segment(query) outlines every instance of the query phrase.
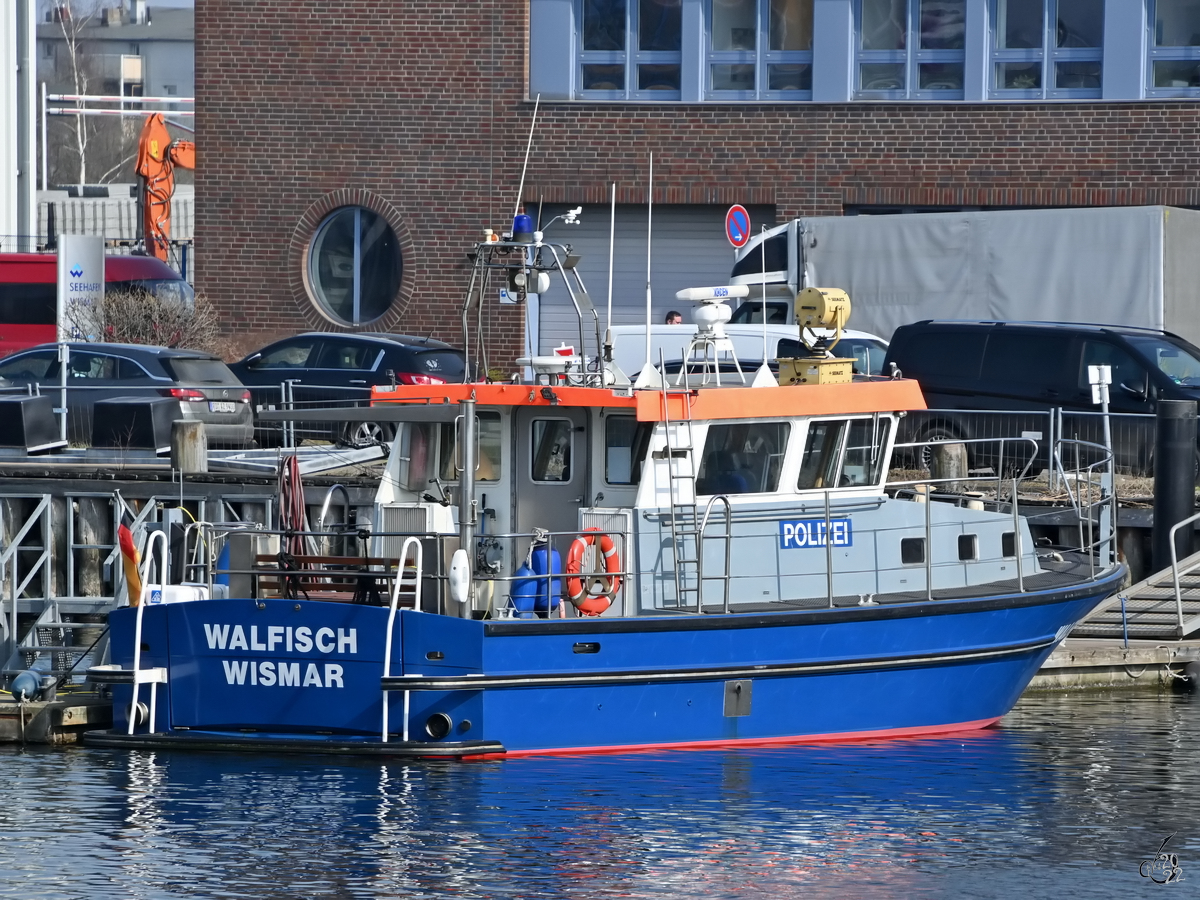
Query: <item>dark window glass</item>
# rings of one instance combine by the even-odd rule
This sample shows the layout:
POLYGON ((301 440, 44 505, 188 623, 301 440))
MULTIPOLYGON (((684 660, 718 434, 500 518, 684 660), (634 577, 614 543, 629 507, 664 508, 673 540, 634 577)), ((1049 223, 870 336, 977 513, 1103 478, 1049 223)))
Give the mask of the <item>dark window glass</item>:
POLYGON ((21 382, 37 381, 46 378, 52 369, 57 372, 57 362, 56 351, 37 351, 9 358, 0 363, 0 377, 10 381, 21 382))
POLYGON ((314 356, 313 351, 315 344, 310 341, 302 341, 283 345, 267 350, 256 360, 250 363, 249 367, 256 370, 261 369, 280 369, 301 368, 309 365, 309 359, 314 356))
POLYGON ((847 424, 844 420, 812 422, 809 427, 797 485, 797 490, 805 490, 831 488, 837 486, 841 460, 842 446, 847 424))
POLYGON ((787 231, 784 231, 763 241, 756 247, 751 248, 744 257, 736 262, 732 270, 731 277, 753 275, 768 272, 786 271, 788 267, 787 231))
POLYGON ((960 561, 973 561, 978 559, 978 536, 975 534, 964 534, 958 536, 958 557, 960 561))
MULTIPOLYGON (((475 478, 480 481, 498 481, 501 473, 501 424, 499 414, 494 412, 478 412, 476 419, 478 441, 476 450, 477 458, 475 478)), ((453 482, 458 480, 462 464, 457 445, 457 435, 458 423, 445 423, 440 426, 441 434, 439 454, 439 468, 441 480, 453 482)))
POLYGON ((751 91, 755 89, 755 66, 751 64, 717 64, 712 66, 712 89, 719 91, 751 91))
POLYGON ((862 50, 904 50, 906 43, 907 0, 862 0, 861 14, 862 50))
POLYGON ((713 425, 709 427, 696 484, 698 494, 731 494, 772 492, 778 489, 779 475, 791 425, 781 422, 759 423, 748 422, 729 425, 713 425))
POLYGON ((55 284, 21 283, 0 283, 0 323, 9 324, 52 324, 56 323, 57 299, 57 288, 55 284))
POLYGON ((1200 385, 1200 359, 1192 351, 1162 338, 1146 336, 1128 336, 1127 339, 1141 355, 1171 379, 1174 383, 1195 386, 1200 385))
POLYGON ((568 420, 554 419, 539 419, 532 422, 532 445, 531 476, 534 481, 566 482, 571 480, 572 423, 568 420))
POLYGON ((335 340, 321 342, 316 362, 317 368, 361 370, 371 368, 379 354, 380 350, 378 346, 360 341, 335 340))
MULTIPOLYGON (((738 307, 731 318, 731 324, 761 324, 763 317, 763 303, 750 300, 746 300, 738 307)), ((789 304, 776 302, 766 303, 768 324, 786 324, 789 304)))
POLYGON ((1007 331, 995 328, 988 338, 982 370, 982 378, 995 387, 1010 383, 1028 384, 1046 388, 1054 388, 1064 382, 1063 372, 1071 337, 1067 334, 1038 334, 1007 331))
POLYGON ((681 18, 682 4, 681 0, 639 0, 638 29, 638 48, 642 51, 681 51, 681 18))
POLYGON ((583 7, 583 50, 588 51, 621 51, 625 49, 626 39, 626 0, 585 0, 583 7))
POLYGON ((1165 47, 1181 47, 1200 46, 1200 2, 1196 0, 1155 0, 1155 45, 1165 47))
POLYGON ((752 51, 756 49, 757 26, 757 0, 716 0, 711 7, 711 41, 713 51, 752 51))
POLYGON ((974 380, 979 376, 986 334, 983 330, 962 332, 950 330, 940 330, 915 334, 910 340, 904 340, 898 352, 892 352, 892 359, 906 376, 919 378, 926 375, 938 375, 974 380))
POLYGON ((1044 0, 997 0, 997 21, 995 31, 998 49, 1021 49, 1042 48, 1044 35, 1043 22, 1044 0))
POLYGON ((631 416, 609 416, 606 421, 605 481, 611 484, 639 484, 646 455, 654 429, 654 422, 638 422, 631 416))
MULTIPOLYGON (((120 380, 128 380, 141 379, 149 377, 147 372, 137 363, 132 360, 125 358, 119 358, 117 364, 117 378, 120 380)), ((229 377, 236 383, 237 383, 231 372, 229 372, 229 377)))
POLYGON ((803 51, 812 49, 813 0, 770 0, 769 17, 769 48, 774 51, 803 51))
POLYGON ((922 63, 918 66, 919 88, 923 90, 952 90, 961 91, 963 87, 963 63, 959 62, 952 63, 922 63))
POLYGON ((861 90, 866 91, 884 91, 905 90, 905 63, 865 63, 860 66, 861 90))
POLYGON ((1200 87, 1200 62, 1193 60, 1154 60, 1153 67, 1154 87, 1159 88, 1191 88, 1200 87))
POLYGON ((890 424, 889 419, 853 419, 850 424, 842 468, 838 483, 842 486, 866 486, 878 484, 883 474, 884 455, 890 424))
POLYGON ((1004 532, 1002 535, 1002 542, 1001 555, 1004 557, 1016 557, 1016 547, 1015 532, 1004 532))
POLYGON ((1057 0, 1057 30, 1056 41, 1058 47, 1078 47, 1097 48, 1103 45, 1104 15, 1104 0, 1057 0))
POLYGON ((1097 61, 1082 61, 1078 62, 1057 62, 1055 68, 1055 86, 1060 89, 1078 89, 1099 90, 1101 86, 1101 63, 1097 61))
POLYGON ((1147 387, 1147 372, 1145 366, 1123 348, 1114 344, 1098 341, 1084 341, 1078 383, 1080 390, 1090 392, 1090 384, 1087 367, 1095 365, 1108 365, 1111 369, 1111 392, 1123 388, 1127 394, 1145 394, 1147 387))
POLYGON ((998 63, 996 81, 998 88, 1006 90, 1040 90, 1042 82, 1042 62, 1010 62, 1008 63, 998 63))
POLYGON ((161 301, 182 304, 190 306, 194 303, 195 296, 192 286, 182 279, 146 279, 130 281, 114 281, 106 282, 106 294, 147 292, 151 294, 161 301))
POLYGON ((326 312, 341 321, 351 324, 365 323, 377 319, 387 312, 401 285, 401 255, 395 234, 385 219, 371 210, 358 207, 347 207, 334 212, 323 221, 313 238, 309 259, 309 280, 317 299, 326 312))
POLYGON ((589 64, 582 66, 583 79, 582 90, 625 90, 625 65, 603 65, 589 64))
POLYGON ((68 367, 68 379, 109 380, 115 377, 116 361, 113 357, 82 351, 71 350, 69 358, 68 367))
POLYGON ((680 91, 680 66, 672 64, 644 64, 638 66, 638 90, 655 90, 680 91))
POLYGON ((904 564, 923 564, 925 561, 925 540, 923 537, 901 538, 901 562, 904 564))
POLYGON ((965 45, 965 0, 920 0, 920 48, 925 49, 963 49, 965 45))
POLYGON ((768 89, 774 91, 797 90, 812 90, 812 69, 811 64, 805 63, 803 64, 772 64, 768 66, 768 89))
POLYGON ((199 384, 203 383, 227 385, 240 383, 223 361, 215 359, 189 358, 164 359, 164 366, 172 373, 177 381, 188 384, 199 384))
POLYGON ((449 382, 461 381, 465 370, 465 364, 462 354, 456 351, 448 350, 426 350, 411 354, 411 368, 414 374, 426 375, 449 382))

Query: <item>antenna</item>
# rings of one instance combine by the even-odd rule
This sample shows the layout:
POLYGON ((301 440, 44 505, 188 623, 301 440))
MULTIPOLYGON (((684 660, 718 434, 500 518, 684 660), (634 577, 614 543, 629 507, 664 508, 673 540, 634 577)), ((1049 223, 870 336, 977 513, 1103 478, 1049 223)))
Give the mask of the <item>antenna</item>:
POLYGON ((535 97, 535 105, 529 133, 523 167, 513 215, 515 216, 520 212, 523 189, 527 168, 540 100, 540 92, 535 97))
POLYGON ((610 239, 610 247, 608 277, 607 315, 605 357, 607 361, 612 361, 612 335, 611 330, 613 290, 613 276, 615 245, 615 217, 616 195, 616 182, 611 185, 610 239))

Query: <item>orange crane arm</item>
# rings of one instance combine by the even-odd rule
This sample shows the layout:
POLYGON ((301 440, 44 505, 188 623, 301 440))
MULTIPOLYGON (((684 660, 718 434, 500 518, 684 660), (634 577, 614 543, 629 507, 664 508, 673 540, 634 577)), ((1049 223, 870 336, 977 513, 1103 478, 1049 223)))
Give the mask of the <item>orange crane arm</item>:
POLYGON ((142 222, 143 242, 146 250, 164 262, 168 260, 171 202, 174 189, 174 170, 176 166, 188 169, 195 169, 195 143, 172 139, 161 113, 155 113, 147 117, 140 136, 135 169, 141 186, 142 222))

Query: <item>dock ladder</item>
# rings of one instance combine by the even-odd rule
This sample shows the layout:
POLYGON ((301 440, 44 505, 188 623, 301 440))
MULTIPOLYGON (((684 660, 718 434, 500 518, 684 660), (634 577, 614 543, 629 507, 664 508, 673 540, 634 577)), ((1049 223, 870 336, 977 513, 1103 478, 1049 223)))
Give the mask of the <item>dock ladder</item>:
POLYGON ((667 461, 670 507, 671 547, 676 593, 676 607, 682 609, 690 608, 689 597, 694 594, 696 611, 701 613, 703 604, 702 579, 702 543, 696 499, 696 464, 690 400, 695 392, 689 387, 670 389, 665 379, 661 388, 661 399, 666 442, 664 453, 667 461), (683 400, 683 417, 675 423, 671 421, 669 399, 677 396, 683 400))

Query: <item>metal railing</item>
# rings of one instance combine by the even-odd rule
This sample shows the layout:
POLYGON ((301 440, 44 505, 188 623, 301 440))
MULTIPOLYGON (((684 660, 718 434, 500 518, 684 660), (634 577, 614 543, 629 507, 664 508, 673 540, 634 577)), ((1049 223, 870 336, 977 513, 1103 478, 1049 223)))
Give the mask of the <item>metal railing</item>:
POLYGON ((50 494, 41 494, 36 505, 21 528, 9 540, 0 555, 0 589, 6 588, 0 596, 0 627, 3 627, 4 655, 5 660, 15 651, 19 639, 18 620, 18 602, 38 574, 42 577, 41 600, 51 597, 52 499, 50 494), (41 545, 37 547, 26 547, 22 544, 35 527, 41 527, 41 545), (32 562, 22 560, 22 554, 37 553, 32 562), (8 602, 7 619, 2 605, 5 594, 8 602))

